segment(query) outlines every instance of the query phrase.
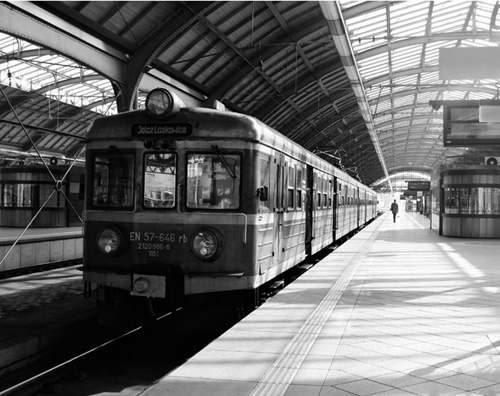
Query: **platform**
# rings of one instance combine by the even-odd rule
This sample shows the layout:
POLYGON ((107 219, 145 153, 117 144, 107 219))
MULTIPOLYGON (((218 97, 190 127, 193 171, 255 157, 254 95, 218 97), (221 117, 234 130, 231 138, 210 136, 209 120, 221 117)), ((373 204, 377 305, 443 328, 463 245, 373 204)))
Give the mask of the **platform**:
POLYGON ((499 395, 500 390, 500 244, 498 240, 464 239, 441 237, 429 228, 429 219, 419 214, 402 212, 394 224, 390 212, 383 215, 302 276, 180 367, 167 375, 143 394, 149 396, 238 396, 283 395, 287 396, 408 395, 499 395))
POLYGON ((51 238, 54 239, 74 237, 81 237, 83 231, 81 226, 77 227, 60 227, 38 228, 28 228, 28 229, 13 227, 0 227, 0 244, 3 245, 11 244, 23 233, 21 240, 25 242, 29 241, 46 240, 51 238))
POLYGON ((81 260, 83 256, 83 238, 82 227, 31 228, 28 228, 25 232, 24 228, 20 228, 0 227, 0 274, 8 271, 12 271, 45 265, 49 263, 59 262, 73 260, 81 260), (21 237, 13 249, 12 247, 16 241, 21 235, 21 237))

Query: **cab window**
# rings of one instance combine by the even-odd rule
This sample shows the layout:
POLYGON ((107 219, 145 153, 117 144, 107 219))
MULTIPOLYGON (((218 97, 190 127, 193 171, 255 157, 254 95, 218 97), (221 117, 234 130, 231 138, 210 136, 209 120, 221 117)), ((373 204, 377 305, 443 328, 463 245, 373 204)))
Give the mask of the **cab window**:
POLYGON ((239 155, 219 152, 215 153, 189 154, 187 160, 187 189, 186 193, 187 199, 186 203, 188 208, 192 209, 213 210, 217 210, 236 209, 240 207, 240 203, 241 159, 239 155))
POLYGON ((143 204, 145 208, 171 208, 175 207, 176 191, 177 157, 175 153, 150 153, 145 155, 144 160, 144 199, 143 204))
POLYGON ((92 205, 95 207, 104 207, 127 208, 132 207, 133 203, 134 167, 134 155, 131 153, 125 153, 112 151, 104 153, 95 153, 92 159, 92 205))

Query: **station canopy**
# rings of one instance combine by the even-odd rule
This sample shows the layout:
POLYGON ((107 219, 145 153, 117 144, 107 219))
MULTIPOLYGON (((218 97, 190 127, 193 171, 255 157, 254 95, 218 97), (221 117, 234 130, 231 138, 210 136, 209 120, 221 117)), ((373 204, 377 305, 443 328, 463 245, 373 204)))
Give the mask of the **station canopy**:
POLYGON ((6 167, 38 161, 38 156, 83 161, 86 130, 92 119, 142 107, 146 93, 156 86, 174 88, 183 94, 190 105, 210 106, 219 102, 228 110, 252 115, 367 184, 375 187, 384 179, 402 172, 428 173, 454 158, 500 156, 499 146, 447 147, 443 146, 443 108, 433 109, 431 101, 499 99, 499 79, 441 79, 440 74, 440 50, 444 48, 497 48, 500 41, 500 22, 497 18, 498 3, 475 1, 396 2, 360 1, 316 2, 312 1, 258 2, 174 2, 42 1, 38 2, 1 2, 0 10, 0 166, 6 167))

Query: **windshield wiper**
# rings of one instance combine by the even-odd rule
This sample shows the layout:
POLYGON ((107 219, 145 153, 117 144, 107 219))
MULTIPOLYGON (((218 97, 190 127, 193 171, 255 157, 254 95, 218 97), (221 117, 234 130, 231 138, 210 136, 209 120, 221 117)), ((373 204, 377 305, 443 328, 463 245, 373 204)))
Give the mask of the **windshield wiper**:
POLYGON ((236 175, 235 173, 230 167, 220 148, 216 145, 211 146, 214 150, 217 156, 222 163, 232 179, 236 179, 236 175))

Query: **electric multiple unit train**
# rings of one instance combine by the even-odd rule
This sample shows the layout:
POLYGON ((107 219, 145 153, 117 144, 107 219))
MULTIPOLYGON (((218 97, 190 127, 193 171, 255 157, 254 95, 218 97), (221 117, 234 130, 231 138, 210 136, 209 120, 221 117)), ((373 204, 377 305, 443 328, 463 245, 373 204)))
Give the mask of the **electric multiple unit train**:
POLYGON ((254 306, 258 304, 260 289, 299 263, 377 217, 377 197, 375 192, 344 172, 252 117, 232 112, 201 108, 188 108, 178 104, 175 95, 164 89, 154 89, 147 97, 145 110, 132 111, 95 120, 89 128, 87 137, 84 227, 84 282, 97 284, 97 299, 100 323, 112 326, 128 323, 140 323, 180 307, 190 299, 205 299, 216 296, 254 306))

